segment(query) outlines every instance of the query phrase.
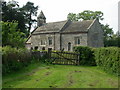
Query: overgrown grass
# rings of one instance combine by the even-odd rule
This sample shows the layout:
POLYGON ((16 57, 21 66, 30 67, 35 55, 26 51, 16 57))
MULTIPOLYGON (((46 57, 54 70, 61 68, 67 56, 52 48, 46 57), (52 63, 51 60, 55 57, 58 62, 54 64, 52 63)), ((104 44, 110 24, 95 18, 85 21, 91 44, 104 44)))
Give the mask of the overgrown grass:
POLYGON ((104 72, 105 71, 101 70, 95 66, 81 66, 63 65, 47 65, 38 63, 36 64, 32 64, 20 71, 16 73, 8 74, 10 75, 3 76, 3 88, 117 88, 118 86, 118 77, 104 72))

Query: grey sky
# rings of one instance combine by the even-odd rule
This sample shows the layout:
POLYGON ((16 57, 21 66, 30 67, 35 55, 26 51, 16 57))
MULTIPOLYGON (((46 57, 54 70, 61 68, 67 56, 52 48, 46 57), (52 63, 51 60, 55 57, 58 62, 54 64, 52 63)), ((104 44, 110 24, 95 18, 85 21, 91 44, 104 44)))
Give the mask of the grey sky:
POLYGON ((104 20, 100 22, 104 24, 109 24, 112 29, 113 27, 114 32, 118 31, 118 4, 119 0, 15 0, 18 1, 21 6, 26 4, 27 1, 30 1, 34 3, 39 6, 38 15, 41 10, 44 12, 44 13, 46 17, 46 21, 48 22, 52 22, 66 20, 67 18, 68 13, 77 13, 81 12, 85 10, 100 11, 102 11, 104 14, 104 20))

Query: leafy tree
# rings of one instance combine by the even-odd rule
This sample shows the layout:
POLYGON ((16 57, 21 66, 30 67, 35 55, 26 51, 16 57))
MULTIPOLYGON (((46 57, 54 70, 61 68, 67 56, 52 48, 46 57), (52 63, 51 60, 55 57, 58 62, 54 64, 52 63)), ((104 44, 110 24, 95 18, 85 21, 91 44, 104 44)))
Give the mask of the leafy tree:
POLYGON ((16 47, 24 47, 24 43, 25 39, 24 38, 25 34, 21 32, 20 31, 18 28, 18 23, 16 22, 0 22, 0 23, 2 26, 2 46, 11 45, 9 46, 16 47))
POLYGON ((23 6, 20 10, 25 13, 24 14, 25 17, 28 30, 29 33, 30 31, 32 26, 36 21, 37 23, 37 20, 32 18, 32 16, 37 16, 37 14, 38 6, 34 6, 34 3, 30 2, 27 2, 26 5, 23 6))
POLYGON ((26 33, 27 33, 26 27, 25 24, 25 20, 24 16, 22 12, 20 12, 18 2, 14 1, 9 1, 8 3, 4 1, 2 3, 2 13, 1 11, 2 15, 2 21, 7 22, 7 21, 11 22, 15 20, 16 21, 18 21, 18 28, 19 28, 21 32, 26 33))
POLYGON ((108 24, 105 25, 101 24, 102 28, 104 31, 104 39, 108 40, 111 39, 113 34, 114 34, 113 29, 114 28, 110 28, 108 24))
POLYGON ((107 47, 111 46, 115 46, 120 47, 120 36, 116 35, 118 34, 113 34, 110 39, 105 39, 105 46, 107 47))
POLYGON ((2 1, 1 6, 2 4, 2 11, 0 12, 2 15, 2 21, 7 22, 7 21, 11 22, 15 20, 16 21, 18 21, 18 28, 19 28, 21 32, 25 33, 27 37, 29 35, 30 31, 31 28, 35 21, 36 22, 37 20, 32 18, 33 16, 37 16, 37 14, 38 6, 34 6, 34 3, 30 2, 27 2, 25 6, 21 7, 19 7, 19 5, 17 1, 11 0, 13 1, 5 2, 7 1, 2 1))
POLYGON ((69 13, 67 17, 69 19, 72 21, 78 21, 78 19, 77 14, 73 13, 69 13))
POLYGON ((98 18, 99 20, 103 20, 105 18, 101 18, 103 17, 103 13, 101 11, 97 11, 93 12, 95 11, 86 10, 78 14, 78 19, 87 20, 92 20, 98 18))
POLYGON ((95 11, 86 10, 82 12, 77 14, 73 13, 69 13, 67 17, 69 19, 73 21, 87 20, 92 20, 98 18, 99 20, 103 20, 104 18, 103 17, 103 13, 101 11, 97 11, 93 12, 95 11))

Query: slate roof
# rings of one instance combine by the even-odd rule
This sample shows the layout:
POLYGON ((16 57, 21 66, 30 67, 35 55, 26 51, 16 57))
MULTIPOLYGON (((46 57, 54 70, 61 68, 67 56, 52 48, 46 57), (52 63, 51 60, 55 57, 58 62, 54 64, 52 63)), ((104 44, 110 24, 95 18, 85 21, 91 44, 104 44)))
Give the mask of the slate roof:
POLYGON ((40 33, 51 32, 59 32, 65 24, 66 24, 67 20, 63 21, 57 22, 47 23, 46 23, 36 29, 33 33, 34 34, 40 33))
POLYGON ((81 32, 88 31, 88 29, 87 28, 92 24, 93 20, 87 20, 83 21, 72 21, 70 24, 63 32, 81 32))
POLYGON ((74 21, 66 20, 64 21, 54 22, 50 23, 46 23, 43 25, 37 28, 32 34, 45 33, 56 32, 60 32, 63 27, 66 27, 62 30, 63 34, 65 32, 82 32, 86 31, 84 32, 88 31, 88 27, 92 24, 94 20, 90 20, 78 21, 74 21), (69 24, 65 24, 69 22, 70 22, 69 24))

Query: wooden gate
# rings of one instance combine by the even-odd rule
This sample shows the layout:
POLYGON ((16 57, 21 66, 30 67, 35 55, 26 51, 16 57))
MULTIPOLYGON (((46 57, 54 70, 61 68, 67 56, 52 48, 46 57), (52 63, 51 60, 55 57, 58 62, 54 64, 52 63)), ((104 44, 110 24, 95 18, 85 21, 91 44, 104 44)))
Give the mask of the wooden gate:
POLYGON ((51 61, 52 64, 58 64, 71 65, 79 65, 79 56, 80 54, 75 52, 71 52, 59 51, 49 51, 48 54, 49 52, 49 57, 51 61))

